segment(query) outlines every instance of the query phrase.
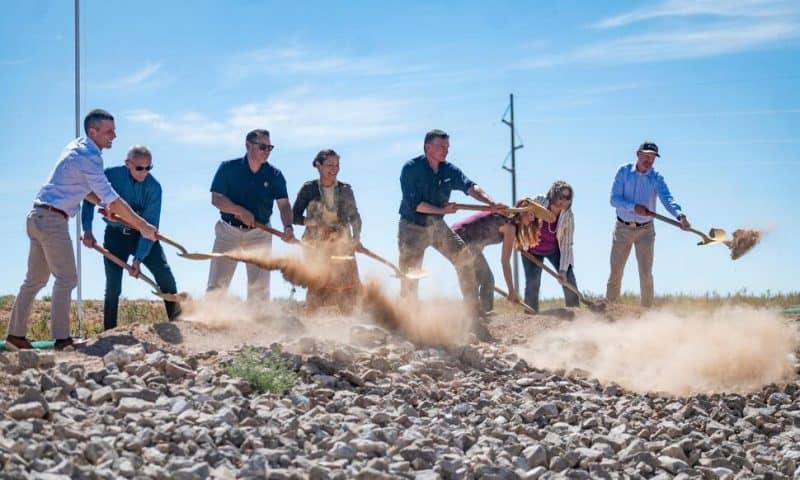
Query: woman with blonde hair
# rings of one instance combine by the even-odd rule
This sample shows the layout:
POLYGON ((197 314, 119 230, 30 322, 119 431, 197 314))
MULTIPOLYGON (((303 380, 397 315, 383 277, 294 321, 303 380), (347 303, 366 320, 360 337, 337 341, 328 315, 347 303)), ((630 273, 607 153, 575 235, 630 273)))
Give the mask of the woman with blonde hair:
POLYGON ((356 304, 361 288, 356 261, 352 256, 354 249, 359 245, 362 222, 351 185, 338 180, 340 156, 333 149, 324 149, 317 154, 312 163, 319 173, 319 179, 306 182, 301 188, 293 205, 293 223, 305 226, 302 239, 312 247, 305 252, 309 258, 318 263, 327 262, 326 268, 332 269, 330 277, 338 280, 336 284, 319 287, 309 286, 306 298, 306 311, 311 312, 324 305, 336 304, 343 313, 349 313, 356 304), (350 257, 350 259, 330 260, 335 256, 350 257))
MULTIPOLYGON (((538 242, 539 221, 532 212, 516 213, 509 216, 501 213, 479 212, 456 223, 451 227, 462 239, 471 251, 477 283, 480 313, 484 316, 492 314, 495 282, 490 266, 482 252, 487 245, 502 243, 501 264, 511 302, 519 301, 513 285, 510 257, 515 248, 526 250, 538 242)), ((533 200, 525 198, 517 201, 515 207, 523 208, 531 205, 533 200)))
MULTIPOLYGON (((546 258, 558 271, 559 281, 562 285, 567 282, 576 287, 577 285, 573 269, 574 258, 573 253, 574 217, 571 209, 573 197, 573 188, 566 182, 560 180, 554 182, 546 195, 537 196, 534 201, 551 211, 556 219, 552 222, 543 221, 540 227, 539 241, 526 250, 541 261, 546 258)), ((542 269, 538 266, 523 256, 523 265, 526 279, 525 294, 525 303, 538 312, 539 308, 539 297, 542 269)), ((580 298, 573 292, 564 286, 563 291, 567 307, 578 307, 580 298)))

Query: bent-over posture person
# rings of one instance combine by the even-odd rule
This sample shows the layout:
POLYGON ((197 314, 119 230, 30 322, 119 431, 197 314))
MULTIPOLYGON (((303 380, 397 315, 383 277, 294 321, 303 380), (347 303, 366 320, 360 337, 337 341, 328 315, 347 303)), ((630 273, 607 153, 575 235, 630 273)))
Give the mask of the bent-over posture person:
MULTIPOLYGON (((558 272, 559 281, 562 285, 567 282, 577 288, 576 278, 574 272, 573 240, 575 227, 573 213, 571 209, 574 193, 572 187, 564 181, 555 181, 546 195, 537 196, 534 201, 551 211, 556 219, 552 222, 541 221, 539 229, 539 242, 527 249, 529 253, 543 262, 547 259, 558 272)), ((538 313, 542 269, 531 261, 523 256, 522 260, 526 278, 525 295, 525 302, 538 313)), ((563 286, 566 307, 578 307, 579 299, 575 293, 563 286)))
POLYGON ((655 232, 652 217, 647 215, 648 211, 655 212, 657 196, 668 212, 680 221, 682 229, 690 228, 689 222, 674 199, 662 175, 655 171, 653 167, 656 157, 660 157, 657 144, 645 140, 636 151, 637 162, 621 166, 617 171, 611 191, 610 202, 616 210, 616 221, 610 258, 611 271, 607 285, 606 298, 610 304, 619 300, 624 269, 632 247, 635 247, 639 273, 642 306, 649 307, 653 305, 654 295, 654 282, 652 272, 654 252, 655 232))
POLYGON ((333 149, 320 150, 311 164, 319 171, 319 178, 305 183, 301 188, 293 205, 293 219, 295 224, 306 226, 302 238, 310 246, 305 251, 306 257, 312 262, 325 265, 335 282, 322 286, 308 286, 306 299, 306 311, 312 312, 322 305, 336 304, 343 313, 349 313, 355 305, 361 288, 356 261, 353 255, 355 247, 359 246, 362 221, 358 211, 352 187, 337 179, 340 166, 340 157, 333 149), (353 256, 352 259, 331 259, 332 256, 353 256))
POLYGON ((30 312, 35 296, 47 283, 51 274, 55 277, 51 301, 51 333, 55 341, 54 347, 59 350, 74 345, 70 333, 70 307, 71 293, 78 281, 74 251, 68 229, 68 219, 79 212, 82 200, 87 199, 92 202, 103 205, 110 211, 136 227, 146 239, 155 240, 157 229, 134 212, 112 187, 103 171, 102 150, 111 147, 116 134, 113 116, 103 109, 91 110, 84 120, 84 135, 67 144, 46 183, 39 191, 27 216, 27 232, 30 242, 27 274, 13 305, 6 343, 13 348, 28 349, 33 347, 26 337, 30 312))
MULTIPOLYGON (((502 243, 501 263, 510 301, 515 302, 519 300, 513 284, 511 264, 510 260, 514 249, 527 249, 538 242, 539 221, 532 212, 518 213, 508 216, 498 213, 480 212, 455 223, 452 227, 453 231, 465 242, 472 254, 481 310, 489 315, 493 311, 495 279, 482 250, 489 245, 502 243)), ((516 202, 515 207, 525 207, 531 205, 532 199, 522 199, 516 202)))
MULTIPOLYGON (((153 168, 152 155, 147 147, 137 144, 128 150, 124 165, 107 168, 105 174, 115 191, 130 205, 132 209, 157 228, 160 220, 162 196, 162 189, 160 184, 149 171, 153 168)), ((119 223, 104 218, 106 225, 103 242, 103 246, 111 253, 127 263, 129 256, 133 256, 131 276, 137 277, 143 263, 152 274, 160 290, 165 293, 177 293, 177 286, 160 241, 154 242, 141 236, 139 232, 119 223)), ((104 300, 104 329, 108 330, 117 327, 118 307, 123 274, 122 268, 104 257, 104 266, 106 277, 106 284, 104 300)), ((82 209, 83 243, 88 247, 94 246, 96 240, 92 232, 92 223, 94 215, 94 205, 84 200, 82 209)), ((164 300, 167 316, 170 321, 175 320, 180 312, 180 306, 175 302, 164 300)))
MULTIPOLYGON (((215 239, 212 252, 221 253, 239 250, 259 250, 270 253, 272 244, 272 235, 255 227, 256 221, 269 226, 273 203, 277 203, 284 231, 283 238, 286 242, 293 240, 292 213, 288 198, 285 178, 280 170, 267 161, 274 148, 268 130, 258 129, 248 133, 245 140, 246 153, 243 157, 222 162, 215 175, 211 187, 211 202, 220 212, 221 217, 215 226, 215 239)), ((270 272, 247 263, 247 301, 269 301, 270 272)), ((207 290, 228 289, 238 262, 225 258, 213 258, 210 265, 207 290)))

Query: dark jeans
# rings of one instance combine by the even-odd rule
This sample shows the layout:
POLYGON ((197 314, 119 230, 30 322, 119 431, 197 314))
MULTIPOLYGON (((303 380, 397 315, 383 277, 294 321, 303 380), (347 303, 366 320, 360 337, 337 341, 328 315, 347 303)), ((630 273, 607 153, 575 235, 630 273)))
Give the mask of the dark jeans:
MULTIPOLYGON (((104 259, 106 278, 106 286, 104 304, 104 328, 108 330, 117 326, 118 305, 121 289, 123 269, 107 259, 104 259)), ((160 242, 155 242, 146 258, 141 262, 152 274, 161 291, 165 293, 177 293, 176 282, 169 266, 160 242)), ((127 263, 129 257, 135 254, 141 236, 138 232, 127 230, 130 234, 125 234, 120 228, 106 227, 104 238, 104 247, 110 252, 127 263)), ((180 306, 174 302, 164 301, 168 320, 174 320, 180 313, 180 306)))
MULTIPOLYGON (((525 303, 532 307, 535 311, 539 312, 539 296, 540 290, 542 269, 523 256, 522 261, 525 273, 526 282, 525 289, 525 303)), ((532 255, 543 262, 545 257, 557 271, 560 265, 561 255, 559 250, 554 253, 546 256, 532 255)), ((566 307, 575 307, 579 306, 579 297, 573 292, 565 288, 563 288, 566 307)), ((576 279, 571 265, 567 272, 567 281, 577 288, 576 279)))
MULTIPOLYGON (((431 217, 427 225, 421 226, 403 219, 399 221, 398 242, 400 256, 399 263, 399 269, 403 272, 420 268, 422 264, 425 250, 430 246, 437 250, 454 265, 458 276, 461 291, 468 308, 473 309, 477 308, 477 291, 471 253, 462 239, 446 224, 442 218, 431 217)), ((417 300, 417 291, 418 281, 401 276, 401 297, 417 300)))

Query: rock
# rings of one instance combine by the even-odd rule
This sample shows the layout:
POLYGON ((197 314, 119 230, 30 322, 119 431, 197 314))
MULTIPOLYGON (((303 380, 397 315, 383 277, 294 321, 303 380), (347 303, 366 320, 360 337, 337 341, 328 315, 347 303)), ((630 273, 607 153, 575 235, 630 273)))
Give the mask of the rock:
POLYGON ((47 412, 40 402, 29 402, 18 404, 13 406, 6 412, 8 416, 17 420, 35 418, 43 418, 47 412))
POLYGON ((91 404, 95 405, 109 401, 113 398, 113 389, 108 386, 104 386, 92 392, 89 401, 91 404))
POLYGON ((120 399, 117 409, 117 411, 123 414, 132 413, 136 413, 148 410, 154 408, 154 403, 146 401, 141 399, 130 397, 127 397, 120 399))
POLYGON ((537 444, 526 448, 522 453, 522 456, 526 459, 529 470, 541 466, 545 467, 548 466, 548 458, 546 450, 542 446, 537 444))
POLYGON ((18 365, 21 370, 32 369, 38 369, 40 361, 39 357, 39 353, 34 350, 19 350, 17 354, 18 356, 18 365))

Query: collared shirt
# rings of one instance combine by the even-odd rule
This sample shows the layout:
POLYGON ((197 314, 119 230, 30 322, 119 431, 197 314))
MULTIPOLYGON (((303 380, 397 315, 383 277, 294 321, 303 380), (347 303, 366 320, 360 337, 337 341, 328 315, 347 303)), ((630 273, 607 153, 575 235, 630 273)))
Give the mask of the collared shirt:
MULTIPOLYGON (((273 210, 273 200, 288 198, 285 179, 281 171, 268 163, 264 163, 254 174, 251 170, 246 156, 240 158, 222 162, 215 175, 210 188, 210 192, 222 194, 234 203, 243 207, 250 211, 258 222, 268 224, 273 210)), ((221 219, 228 222, 235 222, 235 216, 228 213, 221 212, 221 219)))
POLYGON ((67 213, 70 217, 74 216, 79 212, 81 203, 90 192, 94 192, 104 205, 108 205, 119 197, 104 174, 101 151, 91 139, 86 137, 79 137, 68 144, 62 152, 58 161, 47 182, 39 191, 34 202, 36 204, 50 205, 67 213))
POLYGON ((651 217, 637 215, 634 210, 635 205, 640 204, 652 212, 656 212, 656 196, 660 199, 667 211, 677 218, 681 213, 681 207, 675 202, 663 177, 652 168, 645 173, 637 172, 634 162, 620 167, 616 174, 611 193, 610 202, 616 209, 617 216, 624 221, 629 222, 646 223, 652 221, 651 217))
MULTIPOLYGON (((162 189, 159 182, 149 173, 143 182, 138 182, 131 176, 127 167, 123 165, 106 169, 105 174, 112 186, 129 205, 131 209, 155 227, 159 226, 162 195, 162 189)), ((94 213, 94 205, 84 200, 81 214, 82 226, 85 231, 91 232, 94 213)), ((153 241, 140 236, 134 258, 140 261, 147 257, 153 245, 153 241)), ((104 219, 109 228, 125 228, 122 224, 104 219)))
POLYGON ((449 201, 452 190, 460 190, 466 194, 475 183, 468 179, 459 168, 446 161, 439 164, 438 171, 434 172, 424 154, 406 162, 401 171, 400 181, 402 193, 402 199, 399 211, 401 218, 419 225, 425 225, 427 216, 442 217, 444 215, 434 215, 418 213, 416 209, 422 201, 436 207, 444 207, 449 201))

